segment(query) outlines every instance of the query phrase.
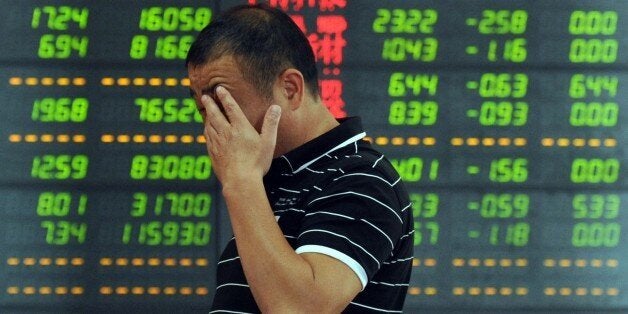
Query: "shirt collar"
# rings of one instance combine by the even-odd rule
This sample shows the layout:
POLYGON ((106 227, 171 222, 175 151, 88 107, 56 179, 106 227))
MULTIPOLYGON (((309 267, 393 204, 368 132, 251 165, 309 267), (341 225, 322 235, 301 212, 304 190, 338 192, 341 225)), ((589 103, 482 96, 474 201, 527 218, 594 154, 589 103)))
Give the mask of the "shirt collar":
POLYGON ((312 140, 273 160, 271 169, 281 164, 286 164, 292 173, 297 173, 306 168, 324 156, 343 147, 353 144, 366 136, 362 126, 360 117, 350 117, 348 118, 338 119, 339 125, 327 132, 312 140))

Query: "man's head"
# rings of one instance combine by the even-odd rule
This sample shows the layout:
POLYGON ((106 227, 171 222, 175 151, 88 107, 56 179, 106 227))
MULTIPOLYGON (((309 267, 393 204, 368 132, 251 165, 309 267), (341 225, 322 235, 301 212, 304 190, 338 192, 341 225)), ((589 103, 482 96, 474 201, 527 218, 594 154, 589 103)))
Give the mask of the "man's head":
POLYGON ((289 68, 294 68, 302 74, 304 82, 312 96, 316 98, 318 94, 318 81, 316 65, 313 53, 307 39, 295 23, 284 13, 279 10, 264 5, 238 6, 231 9, 210 23, 198 36, 196 40, 191 46, 186 61, 187 68, 202 66, 227 56, 232 57, 244 79, 254 87, 259 95, 270 101, 273 95, 272 86, 282 72, 289 68))
POLYGON ((248 120, 257 131, 261 132, 265 114, 272 104, 282 107, 277 134, 275 157, 285 153, 324 133, 339 124, 320 100, 318 89, 318 79, 314 55, 307 39, 291 18, 281 11, 262 5, 236 7, 226 12, 207 26, 199 35, 189 51, 186 63, 190 80, 190 89, 202 116, 206 116, 205 109, 200 99, 205 94, 216 100, 214 93, 216 86, 223 86, 233 97, 248 120))

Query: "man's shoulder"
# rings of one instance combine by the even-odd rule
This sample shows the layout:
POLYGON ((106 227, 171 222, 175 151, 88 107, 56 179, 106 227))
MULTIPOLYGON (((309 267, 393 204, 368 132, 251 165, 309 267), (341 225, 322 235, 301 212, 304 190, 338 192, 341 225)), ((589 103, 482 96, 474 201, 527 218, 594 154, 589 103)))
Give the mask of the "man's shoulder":
POLYGON ((398 173, 389 161, 384 154, 372 148, 368 142, 362 141, 363 143, 356 142, 356 144, 329 154, 323 159, 313 165, 313 169, 324 169, 329 174, 321 184, 323 191, 315 194, 339 193, 347 189, 353 191, 359 191, 379 199, 386 199, 386 203, 396 206, 406 206, 409 201, 407 191, 398 173))
POLYGON ((356 144, 341 150, 329 154, 329 157, 322 162, 328 165, 333 165, 341 169, 343 174, 358 173, 367 173, 380 176, 390 180, 397 181, 400 177, 398 173, 385 155, 381 152, 371 147, 370 143, 366 141, 358 141, 356 144))

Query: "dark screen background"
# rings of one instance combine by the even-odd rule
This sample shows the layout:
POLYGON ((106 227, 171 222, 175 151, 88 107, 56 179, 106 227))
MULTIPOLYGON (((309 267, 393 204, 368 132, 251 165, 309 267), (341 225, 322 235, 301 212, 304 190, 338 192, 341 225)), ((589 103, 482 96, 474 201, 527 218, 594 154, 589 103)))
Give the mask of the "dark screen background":
MULTIPOLYGON (((628 181, 626 173, 628 50, 628 1, 427 1, 274 0, 269 3, 288 12, 307 35, 318 59, 322 100, 337 117, 361 115, 370 141, 394 163, 411 192, 415 221, 413 273, 406 301, 406 312, 489 311, 628 311, 627 226, 628 181)), ((2 312, 47 311, 207 312, 215 289, 215 265, 222 246, 231 236, 225 207, 202 142, 200 118, 189 95, 184 59, 189 45, 200 29, 226 8, 254 1, 1 1, 0 17, 0 308, 2 312)))

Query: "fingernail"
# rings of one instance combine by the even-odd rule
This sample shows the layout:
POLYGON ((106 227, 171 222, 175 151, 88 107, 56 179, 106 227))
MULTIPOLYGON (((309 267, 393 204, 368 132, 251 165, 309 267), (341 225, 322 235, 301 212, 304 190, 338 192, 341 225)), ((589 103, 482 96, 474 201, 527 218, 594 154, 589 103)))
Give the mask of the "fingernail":
POLYGON ((208 95, 204 95, 201 97, 201 101, 204 102, 208 102, 210 97, 208 95))
POLYGON ((271 113, 278 114, 281 112, 281 107, 277 105, 272 105, 270 109, 271 111, 271 113))
POLYGON ((220 85, 219 85, 215 88, 215 92, 218 94, 219 93, 224 95, 226 93, 226 89, 220 85))

